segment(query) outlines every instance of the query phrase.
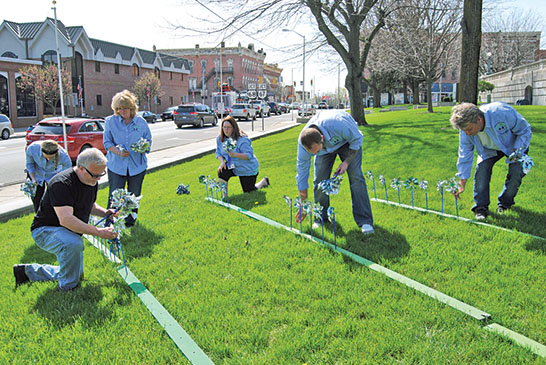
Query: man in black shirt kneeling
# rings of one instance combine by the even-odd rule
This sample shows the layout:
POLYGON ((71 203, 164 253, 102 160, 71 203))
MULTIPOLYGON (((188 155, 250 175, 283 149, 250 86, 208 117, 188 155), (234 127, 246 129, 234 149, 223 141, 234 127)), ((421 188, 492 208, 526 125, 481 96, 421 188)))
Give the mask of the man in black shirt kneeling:
POLYGON ((101 228, 88 224, 90 214, 103 217, 109 214, 115 214, 113 209, 106 210, 96 203, 98 187, 98 180, 105 175, 107 159, 97 148, 91 148, 81 152, 77 159, 76 167, 63 171, 52 178, 42 199, 31 226, 31 234, 38 247, 57 256, 59 266, 40 264, 13 265, 13 269, 17 286, 26 282, 39 281, 58 281, 60 291, 68 291, 78 287, 80 279, 83 275, 83 256, 84 246, 82 234, 88 234, 107 239, 113 239, 117 237, 112 227, 101 228))

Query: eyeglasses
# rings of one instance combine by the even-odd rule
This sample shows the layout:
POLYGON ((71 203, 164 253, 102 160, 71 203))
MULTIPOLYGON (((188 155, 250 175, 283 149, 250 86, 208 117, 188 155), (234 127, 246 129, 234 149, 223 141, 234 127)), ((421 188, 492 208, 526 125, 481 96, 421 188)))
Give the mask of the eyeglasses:
POLYGON ((106 171, 102 172, 104 173, 98 174, 94 174, 89 171, 86 167, 82 166, 81 167, 87 171, 87 172, 92 178, 97 179, 101 177, 106 175, 106 171))
POLYGON ((224 125, 223 128, 226 129, 233 129, 233 127, 232 126, 224 125))

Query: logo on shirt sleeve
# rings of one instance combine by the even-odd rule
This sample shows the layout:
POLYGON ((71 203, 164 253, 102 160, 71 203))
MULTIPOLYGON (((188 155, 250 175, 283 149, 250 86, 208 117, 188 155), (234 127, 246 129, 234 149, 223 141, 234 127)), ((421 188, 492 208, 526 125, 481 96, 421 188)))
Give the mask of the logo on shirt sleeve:
POLYGON ((505 123, 501 122, 499 122, 495 127, 496 131, 500 133, 503 133, 507 131, 507 127, 505 123))

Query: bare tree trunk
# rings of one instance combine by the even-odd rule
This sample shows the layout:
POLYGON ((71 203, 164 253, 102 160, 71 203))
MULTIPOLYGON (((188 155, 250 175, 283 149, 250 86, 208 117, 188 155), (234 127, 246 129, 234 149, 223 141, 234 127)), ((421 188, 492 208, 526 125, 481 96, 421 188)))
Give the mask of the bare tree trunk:
POLYGON ((420 93, 419 82, 415 80, 412 80, 411 83, 412 92, 413 96, 413 104, 420 104, 420 93))
POLYGON ((461 60, 460 83, 460 98, 461 102, 468 102, 476 104, 478 97, 478 81, 479 59, 481 44, 482 1, 483 0, 464 0, 464 12, 462 22, 462 45, 461 60))
POLYGON ((427 109, 429 113, 433 113, 432 98, 432 79, 431 81, 430 79, 426 81, 427 93, 427 109))
POLYGON ((345 81, 345 86, 348 91, 350 100, 351 114, 352 116, 359 125, 368 125, 365 119, 364 106, 362 95, 362 75, 356 75, 349 69, 345 81))
POLYGON ((408 84, 407 80, 403 80, 403 102, 404 104, 408 104, 409 102, 408 95, 408 91, 407 86, 408 88, 408 84))

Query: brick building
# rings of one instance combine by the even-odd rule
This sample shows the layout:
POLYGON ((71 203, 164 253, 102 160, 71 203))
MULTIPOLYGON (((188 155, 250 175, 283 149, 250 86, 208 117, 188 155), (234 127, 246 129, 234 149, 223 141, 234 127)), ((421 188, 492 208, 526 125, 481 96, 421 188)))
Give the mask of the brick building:
POLYGON ((188 98, 190 102, 203 102, 210 106, 210 97, 212 93, 219 92, 219 86, 222 82, 229 84, 232 90, 245 95, 249 84, 257 84, 261 82, 266 84, 271 100, 275 95, 282 70, 275 65, 264 65, 266 54, 263 49, 255 50, 253 43, 244 48, 240 43, 235 47, 227 47, 222 43, 220 47, 210 48, 202 48, 198 44, 193 48, 169 49, 160 49, 159 52, 173 56, 182 57, 189 60, 190 68, 188 98))
MULTIPOLYGON (((72 94, 65 97, 65 113, 75 115, 83 113, 95 116, 106 116, 112 114, 110 106, 113 95, 124 89, 132 89, 136 80, 146 72, 153 72, 160 78, 163 94, 162 99, 153 100, 150 105, 141 102, 140 108, 160 112, 167 107, 188 101, 188 76, 190 72, 190 64, 186 59, 100 40, 89 38, 82 26, 65 27, 63 23, 58 21, 59 36, 58 36, 62 67, 70 72, 72 81, 72 94), (78 83, 82 89, 82 103, 77 99, 78 83)), ((43 118, 44 106, 36 102, 34 98, 21 92, 16 86, 16 80, 20 76, 19 69, 30 64, 42 64, 46 62, 57 62, 56 58, 55 21, 49 17, 44 22, 24 23, 17 23, 5 20, 0 25, 0 110, 12 120, 14 127, 25 127, 43 118)), ((52 109, 44 112, 53 113, 52 109)))

